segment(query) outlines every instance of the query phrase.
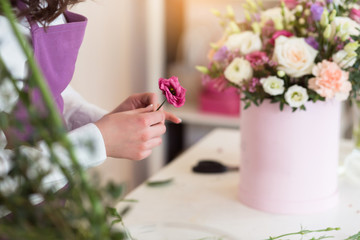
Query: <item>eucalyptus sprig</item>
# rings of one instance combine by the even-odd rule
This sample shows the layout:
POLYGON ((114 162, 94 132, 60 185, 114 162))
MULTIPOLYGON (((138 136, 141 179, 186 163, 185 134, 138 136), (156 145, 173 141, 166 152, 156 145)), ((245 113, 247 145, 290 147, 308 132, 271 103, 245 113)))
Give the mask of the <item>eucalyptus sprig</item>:
MULTIPOLYGON (((290 236, 294 236, 298 235, 302 237, 305 235, 307 235, 313 233, 317 233, 334 231, 338 231, 341 229, 339 228, 334 228, 328 227, 328 228, 316 230, 307 230, 303 229, 297 232, 291 233, 289 233, 281 235, 274 237, 270 237, 267 239, 265 240, 274 240, 279 239, 290 236)), ((313 237, 310 239, 308 240, 318 240, 328 238, 332 238, 332 236, 322 236, 318 237, 313 237)))

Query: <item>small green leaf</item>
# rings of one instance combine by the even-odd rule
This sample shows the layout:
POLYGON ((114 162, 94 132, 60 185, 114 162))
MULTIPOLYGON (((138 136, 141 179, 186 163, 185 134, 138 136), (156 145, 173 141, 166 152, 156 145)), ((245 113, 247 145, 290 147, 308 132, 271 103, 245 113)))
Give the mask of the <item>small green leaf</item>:
POLYGON ((111 225, 113 225, 117 223, 121 223, 123 221, 120 219, 115 219, 117 220, 113 220, 111 223, 111 225))
POLYGON ((120 215, 123 216, 124 216, 131 210, 131 206, 126 206, 125 208, 120 211, 120 215))
POLYGON ((122 219, 120 215, 115 208, 109 207, 105 208, 107 209, 107 211, 110 215, 110 216, 118 218, 118 219, 122 219))
POLYGON ((173 178, 168 179, 159 181, 149 181, 147 182, 147 186, 152 187, 162 186, 167 185, 173 182, 173 178))
POLYGON ((122 185, 118 185, 112 182, 111 182, 107 184, 106 189, 106 190, 110 195, 112 197, 115 199, 120 197, 124 192, 124 186, 122 185))
POLYGON ((135 199, 122 199, 124 200, 120 200, 120 202, 129 202, 136 203, 139 201, 135 199))

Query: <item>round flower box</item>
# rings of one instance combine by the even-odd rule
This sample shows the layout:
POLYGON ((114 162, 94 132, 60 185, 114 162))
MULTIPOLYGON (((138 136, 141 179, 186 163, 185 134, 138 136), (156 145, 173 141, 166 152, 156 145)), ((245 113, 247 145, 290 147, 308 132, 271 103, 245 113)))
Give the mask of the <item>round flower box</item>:
POLYGON ((264 101, 259 107, 253 105, 242 112, 240 130, 241 128, 241 152, 239 196, 241 202, 251 207, 268 212, 288 214, 299 214, 319 212, 334 207, 337 202, 337 178, 340 120, 340 103, 336 101, 317 102, 313 103, 309 101, 306 105, 306 111, 300 111, 292 112, 291 108, 287 106, 280 112, 278 104, 272 104, 268 101, 264 101))

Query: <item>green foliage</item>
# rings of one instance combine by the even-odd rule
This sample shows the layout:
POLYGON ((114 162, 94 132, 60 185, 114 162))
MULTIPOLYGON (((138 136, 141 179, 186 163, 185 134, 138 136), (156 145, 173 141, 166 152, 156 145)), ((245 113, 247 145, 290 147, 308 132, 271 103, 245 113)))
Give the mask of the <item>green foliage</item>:
POLYGON ((347 240, 360 240, 360 232, 356 233, 358 234, 353 235, 348 238, 344 239, 347 240))
MULTIPOLYGON (((15 87, 20 99, 26 108, 32 126, 37 135, 31 142, 23 142, 18 139, 12 139, 12 159, 13 167, 7 175, 0 177, 0 185, 8 186, 8 190, 0 189, 0 203, 1 209, 0 214, 8 213, 7 217, 0 218, 0 238, 16 240, 24 239, 45 240, 51 239, 58 240, 83 240, 99 239, 106 240, 121 240, 126 238, 123 230, 116 230, 113 225, 122 222, 121 216, 111 206, 112 202, 123 194, 123 187, 111 183, 104 187, 91 183, 88 175, 78 162, 72 145, 67 138, 66 130, 58 113, 48 88, 33 58, 32 51, 25 39, 20 33, 16 25, 16 20, 9 0, 0 0, 1 11, 9 20, 16 36, 27 58, 31 74, 27 80, 27 91, 20 90, 17 86, 15 81, 0 57, 0 83, 5 79, 10 79, 15 87), (66 177, 68 184, 66 188, 56 192, 51 189, 44 187, 42 183, 55 167, 66 177), (45 106, 48 114, 39 114, 37 110, 32 104, 29 92, 35 88, 39 89, 45 106), (42 155, 35 151, 38 140, 42 140, 49 152, 51 168, 43 168, 42 155), (55 148, 61 148, 64 155, 60 156, 56 154, 55 148), (37 196, 41 204, 35 205, 32 200, 37 196), (64 156, 70 160, 70 165, 64 165, 64 156)), ((0 129, 11 127, 19 129, 24 127, 9 114, 2 112, 0 116, 0 129)), ((93 149, 92 141, 84 142, 90 153, 93 149)))
MULTIPOLYGON (((267 239, 265 240, 273 240, 280 239, 284 239, 284 237, 293 236, 301 236, 301 239, 304 239, 304 236, 307 235, 315 233, 327 232, 334 231, 338 231, 341 229, 339 228, 330 228, 329 226, 329 228, 317 230, 306 230, 302 229, 301 231, 292 233, 289 233, 274 237, 270 237, 267 239)), ((329 238, 334 238, 331 236, 322 236, 318 237, 312 237, 307 240, 317 240, 329 238)))

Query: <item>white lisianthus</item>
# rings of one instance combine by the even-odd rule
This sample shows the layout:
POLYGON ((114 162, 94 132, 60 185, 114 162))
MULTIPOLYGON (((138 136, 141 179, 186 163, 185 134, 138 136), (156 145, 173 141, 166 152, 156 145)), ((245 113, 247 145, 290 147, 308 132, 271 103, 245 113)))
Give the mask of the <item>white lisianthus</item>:
POLYGON ((284 87, 284 81, 281 79, 275 76, 268 76, 270 77, 260 79, 260 81, 262 85, 265 92, 273 96, 280 95, 284 92, 285 88, 284 87))
MULTIPOLYGON (((261 22, 262 25, 266 23, 267 21, 271 20, 274 22, 283 22, 284 18, 283 20, 282 10, 281 7, 274 7, 276 8, 271 8, 261 12, 260 14, 261 22)), ((285 7, 285 20, 286 22, 290 22, 294 17, 294 15, 289 9, 285 7)))
POLYGON ((7 140, 5 135, 3 131, 1 129, 0 132, 0 152, 3 148, 4 150, 7 145, 7 140))
POLYGON ((20 179, 18 178, 7 176, 2 181, 0 185, 0 191, 2 195, 7 196, 11 195, 13 193, 19 188, 20 184, 20 179))
POLYGON ((27 171, 27 175, 30 179, 34 179, 39 176, 40 172, 50 172, 51 168, 51 166, 50 168, 51 162, 45 156, 44 152, 43 152, 39 149, 33 147, 25 146, 21 146, 19 149, 21 155, 25 156, 32 161, 32 165, 28 167, 27 171))
POLYGON ((343 5, 345 1, 343 0, 333 0, 332 3, 337 6, 342 5, 343 5))
POLYGON ((360 25, 358 23, 351 19, 347 17, 335 17, 335 18, 331 23, 331 32, 330 39, 334 39, 336 35, 337 36, 341 38, 348 38, 352 35, 356 35, 356 36, 360 34, 359 29, 360 29, 360 25))
POLYGON ((353 66, 355 64, 357 57, 355 56, 348 56, 348 54, 345 50, 341 50, 337 52, 332 56, 334 62, 338 64, 338 66, 344 69, 346 69, 353 66))
POLYGON ((0 177, 3 177, 7 175, 12 168, 13 167, 13 163, 11 159, 12 152, 10 151, 12 150, 2 149, 0 151, 0 177))
POLYGON ((229 37, 225 43, 225 46, 231 51, 239 50, 241 54, 245 55, 255 51, 257 51, 261 50, 262 46, 262 42, 259 36, 260 35, 258 35, 251 31, 245 31, 243 32, 231 35, 229 37))
POLYGON ((348 5, 348 9, 352 9, 353 8, 359 10, 360 9, 360 5, 355 3, 349 3, 348 5))
POLYGON ((288 89, 285 94, 285 98, 286 102, 290 105, 288 106, 296 108, 300 107, 307 102, 309 97, 305 88, 298 85, 294 85, 289 88, 288 89))
POLYGON ((17 102, 19 97, 18 93, 13 84, 9 79, 5 78, 0 83, 0 112, 3 112, 10 113, 17 102))
POLYGON ((277 70, 283 71, 291 77, 299 77, 303 76, 307 74, 311 74, 315 59, 319 51, 316 50, 307 43, 304 38, 291 37, 279 36, 275 41, 274 55, 273 58, 278 64, 277 70))
POLYGON ((242 82, 246 80, 250 80, 252 78, 253 74, 253 70, 249 61, 248 61, 243 58, 235 58, 229 65, 225 70, 224 73, 225 76, 229 81, 239 85, 241 85, 242 82))

